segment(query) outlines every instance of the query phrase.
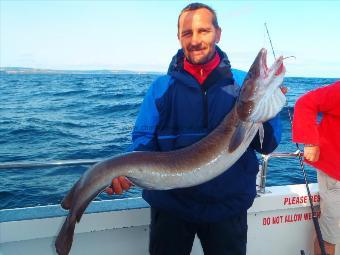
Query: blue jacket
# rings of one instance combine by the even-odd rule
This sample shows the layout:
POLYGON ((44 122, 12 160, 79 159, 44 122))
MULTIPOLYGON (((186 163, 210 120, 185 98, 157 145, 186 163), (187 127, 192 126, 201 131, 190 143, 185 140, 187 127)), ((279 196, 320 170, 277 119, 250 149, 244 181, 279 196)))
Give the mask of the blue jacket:
MULTIPOLYGON (((132 135, 133 142, 131 150, 157 151, 168 151, 178 149, 192 144, 203 138, 217 126, 234 105, 239 89, 239 85, 243 83, 246 73, 242 71, 231 69, 227 55, 217 48, 221 61, 218 67, 210 74, 202 86, 188 73, 183 68, 184 53, 180 50, 172 60, 167 75, 162 76, 155 80, 149 89, 141 106, 132 135)), ((165 210, 185 219, 196 222, 214 222, 230 216, 245 212, 252 204, 256 195, 256 176, 258 172, 258 161, 255 151, 266 154, 271 153, 277 146, 281 138, 280 122, 278 116, 263 124, 265 133, 262 149, 257 135, 248 149, 236 163, 227 171, 210 181, 194 187, 163 191, 143 190, 143 198, 153 207, 165 210)))

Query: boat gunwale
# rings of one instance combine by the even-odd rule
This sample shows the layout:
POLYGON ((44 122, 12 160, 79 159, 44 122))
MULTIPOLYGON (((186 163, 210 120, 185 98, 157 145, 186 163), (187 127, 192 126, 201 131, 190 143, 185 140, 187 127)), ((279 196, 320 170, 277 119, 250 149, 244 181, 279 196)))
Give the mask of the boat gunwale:
MULTIPOLYGON (((50 205, 31 207, 8 209, 4 209, 0 210, 0 223, 16 221, 19 221, 52 218, 66 216, 69 212, 63 209, 62 209, 60 205, 50 205)), ((145 200, 141 197, 132 197, 134 198, 129 198, 110 200, 94 201, 90 204, 85 213, 87 214, 118 211, 127 210, 149 208, 149 206, 145 200)))

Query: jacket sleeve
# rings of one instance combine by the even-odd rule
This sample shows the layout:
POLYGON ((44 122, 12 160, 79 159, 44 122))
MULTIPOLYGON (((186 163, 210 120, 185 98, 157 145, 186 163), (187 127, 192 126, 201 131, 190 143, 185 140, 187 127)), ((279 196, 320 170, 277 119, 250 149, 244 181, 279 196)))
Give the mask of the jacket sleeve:
POLYGON ((292 136, 293 142, 296 142, 306 144, 312 144, 319 145, 318 119, 318 113, 331 114, 331 115, 340 117, 340 109, 339 105, 340 99, 340 82, 336 82, 336 83, 320 88, 311 91, 307 93, 298 99, 296 103, 294 108, 294 112, 292 132, 292 136))
POLYGON ((169 84, 169 76, 161 76, 152 83, 146 94, 142 104, 133 129, 132 134, 132 143, 128 150, 129 151, 158 151, 159 149, 156 132, 159 121, 159 112, 157 106, 157 100, 159 100, 168 88, 169 84))
POLYGON ((155 87, 155 84, 152 84, 148 90, 145 96, 139 111, 132 133, 132 143, 128 150, 131 151, 157 151, 158 147, 157 143, 156 134, 155 133, 159 117, 156 105, 153 91, 155 87))
MULTIPOLYGON (((256 135, 252 142, 250 146, 258 152, 262 154, 268 154, 274 151, 280 142, 281 140, 281 127, 280 114, 277 114, 275 117, 263 123, 264 133, 264 139, 261 147, 259 134, 256 135)), ((233 75, 236 83, 240 86, 242 85, 247 73, 243 71, 235 69, 232 69, 233 75)))

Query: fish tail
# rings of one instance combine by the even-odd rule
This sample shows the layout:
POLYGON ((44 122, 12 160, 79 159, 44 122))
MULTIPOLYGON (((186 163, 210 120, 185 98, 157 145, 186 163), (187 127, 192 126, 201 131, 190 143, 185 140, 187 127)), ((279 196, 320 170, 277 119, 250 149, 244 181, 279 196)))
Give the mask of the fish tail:
POLYGON ((68 215, 59 233, 55 242, 55 246, 57 254, 60 255, 68 255, 70 251, 72 245, 75 227, 76 221, 74 218, 72 221, 70 215, 68 215))

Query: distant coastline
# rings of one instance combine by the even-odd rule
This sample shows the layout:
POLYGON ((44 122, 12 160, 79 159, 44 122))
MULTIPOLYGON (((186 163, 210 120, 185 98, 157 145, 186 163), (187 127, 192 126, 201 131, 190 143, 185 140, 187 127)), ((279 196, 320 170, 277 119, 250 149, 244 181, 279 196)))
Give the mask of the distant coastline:
MULTIPOLYGON (((4 73, 7 74, 150 74, 159 75, 164 74, 164 72, 158 71, 144 71, 122 70, 107 69, 89 70, 69 70, 47 69, 35 68, 21 67, 0 67, 0 75, 4 73)), ((313 77, 291 76, 286 76, 286 78, 301 78, 320 79, 324 79, 339 80, 340 78, 336 77, 313 77)))
POLYGON ((36 68, 16 67, 0 67, 0 73, 13 74, 161 74, 161 72, 145 71, 141 71, 121 70, 69 70, 64 70, 44 69, 36 68))

